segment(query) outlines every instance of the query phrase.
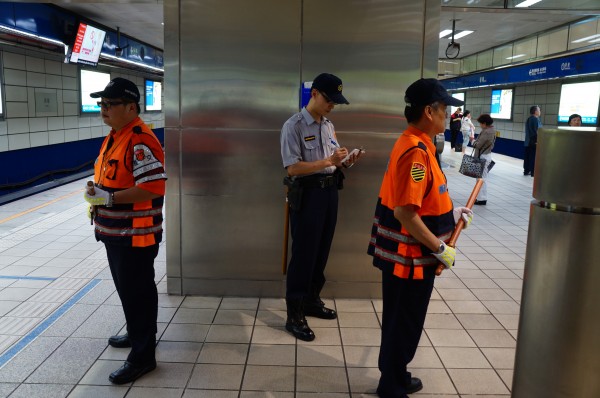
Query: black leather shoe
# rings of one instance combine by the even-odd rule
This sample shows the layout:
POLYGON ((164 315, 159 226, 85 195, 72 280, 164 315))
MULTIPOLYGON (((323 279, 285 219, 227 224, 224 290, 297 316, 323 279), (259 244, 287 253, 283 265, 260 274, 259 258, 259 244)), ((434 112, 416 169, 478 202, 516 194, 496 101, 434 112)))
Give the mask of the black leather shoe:
POLYGON ((327 319, 331 320, 337 318, 337 314, 335 310, 331 309, 325 307, 323 302, 319 300, 318 302, 314 302, 310 303, 306 302, 304 305, 304 312, 305 316, 310 316, 322 319, 327 319))
POLYGON ((109 381, 115 384, 124 384, 132 382, 149 372, 156 368, 156 361, 143 365, 135 365, 127 361, 125 361, 122 367, 110 374, 109 381))
POLYGON ((407 387, 406 385, 406 390, 407 394, 411 394, 419 391, 423 389, 423 385, 420 379, 415 377, 411 377, 411 381, 409 385, 407 387))
POLYGON ((488 200, 477 200, 473 203, 476 205, 486 205, 487 201, 488 200))
POLYGON ((131 343, 127 333, 123 335, 119 335, 111 336, 108 340, 108 344, 113 347, 118 348, 126 348, 131 347, 131 343))
POLYGON ((304 341, 312 341, 315 339, 315 335, 308 325, 305 319, 288 319, 286 322, 286 330, 293 334, 297 338, 304 341))

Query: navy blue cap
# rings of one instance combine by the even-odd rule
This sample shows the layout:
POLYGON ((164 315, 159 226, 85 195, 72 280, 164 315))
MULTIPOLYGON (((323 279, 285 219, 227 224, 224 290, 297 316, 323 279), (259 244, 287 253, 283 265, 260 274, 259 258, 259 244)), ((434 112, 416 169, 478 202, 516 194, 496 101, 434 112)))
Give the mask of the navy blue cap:
POLYGON ((437 101, 443 102, 445 105, 458 106, 464 105, 465 102, 451 96, 437 79, 431 78, 421 78, 408 87, 405 94, 405 101, 408 106, 422 106, 429 105, 437 101))
POLYGON ((122 98, 129 98, 139 104, 140 98, 140 93, 138 88, 135 83, 127 79, 118 77, 111 80, 107 85, 103 91, 95 92, 90 94, 90 97, 95 98, 100 98, 100 97, 109 99, 122 98))
POLYGON ((342 91, 343 87, 342 80, 336 76, 332 74, 326 73, 322 73, 314 79, 312 84, 312 88, 322 92, 332 101, 336 104, 349 104, 346 98, 342 95, 342 91))

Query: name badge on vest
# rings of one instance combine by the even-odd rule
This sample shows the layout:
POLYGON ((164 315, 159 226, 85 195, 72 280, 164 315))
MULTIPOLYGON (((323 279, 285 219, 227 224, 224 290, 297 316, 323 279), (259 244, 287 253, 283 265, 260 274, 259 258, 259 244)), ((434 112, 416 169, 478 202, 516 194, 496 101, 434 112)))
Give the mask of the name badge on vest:
POLYGON ((306 142, 315 140, 316 137, 313 134, 312 136, 304 137, 304 141, 306 142))

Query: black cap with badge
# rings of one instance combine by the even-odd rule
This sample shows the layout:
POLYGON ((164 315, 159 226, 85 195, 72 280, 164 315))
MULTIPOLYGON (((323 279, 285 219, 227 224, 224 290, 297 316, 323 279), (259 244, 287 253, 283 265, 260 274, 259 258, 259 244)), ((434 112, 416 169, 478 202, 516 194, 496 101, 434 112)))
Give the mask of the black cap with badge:
POLYGON ((332 74, 326 73, 322 73, 314 79, 312 84, 312 88, 324 93, 328 98, 336 104, 349 104, 346 98, 342 95, 342 91, 343 87, 342 80, 336 76, 332 74))
POLYGON ((135 83, 127 79, 118 77, 111 80, 107 85, 103 91, 95 92, 90 94, 90 97, 95 98, 100 98, 100 97, 109 99, 122 98, 127 98, 139 103, 140 99, 140 93, 138 88, 135 83))
POLYGON ((405 103, 410 107, 429 105, 437 101, 443 102, 445 105, 458 106, 464 105, 465 102, 451 96, 437 79, 431 78, 421 78, 408 87, 405 94, 405 103))

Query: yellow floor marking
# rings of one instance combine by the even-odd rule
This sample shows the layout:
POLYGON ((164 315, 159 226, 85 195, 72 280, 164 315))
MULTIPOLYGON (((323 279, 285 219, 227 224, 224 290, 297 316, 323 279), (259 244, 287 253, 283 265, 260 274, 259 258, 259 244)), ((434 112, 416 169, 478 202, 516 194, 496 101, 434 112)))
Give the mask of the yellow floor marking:
POLYGON ((7 222, 11 220, 32 212, 64 199, 79 193, 83 192, 83 188, 79 190, 75 191, 57 198, 45 203, 30 209, 1 220, 0 219, 0 224, 7 222))

